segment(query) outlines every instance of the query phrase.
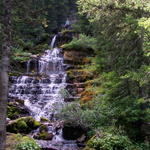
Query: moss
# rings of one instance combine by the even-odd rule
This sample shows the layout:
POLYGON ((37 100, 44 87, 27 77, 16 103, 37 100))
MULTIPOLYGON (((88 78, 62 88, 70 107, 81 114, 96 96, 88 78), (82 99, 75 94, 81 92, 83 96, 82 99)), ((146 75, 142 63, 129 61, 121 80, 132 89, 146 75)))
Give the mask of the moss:
POLYGON ((53 134, 51 133, 46 132, 42 132, 40 133, 34 137, 35 139, 42 140, 52 140, 53 136, 53 134))
POLYGON ((9 102, 7 106, 7 117, 11 119, 12 120, 16 119, 20 117, 25 116, 29 114, 28 109, 27 110, 25 106, 24 108, 24 101, 22 100, 16 100, 13 102, 9 102))
POLYGON ((15 106, 13 106, 13 105, 9 103, 7 107, 7 114, 8 118, 12 119, 16 119, 19 115, 20 114, 20 110, 15 106))
POLYGON ((33 130, 38 129, 36 128, 40 127, 41 123, 35 120, 31 117, 23 117, 21 118, 20 118, 16 120, 10 122, 7 126, 7 131, 13 133, 23 133, 27 134, 29 133, 33 130))
POLYGON ((40 129, 38 130, 41 132, 47 132, 48 130, 47 126, 45 125, 41 125, 40 129))
POLYGON ((19 122, 18 120, 17 127, 18 128, 23 130, 21 131, 25 131, 26 133, 26 131, 28 128, 28 127, 25 121, 21 120, 19 122))
POLYGON ((45 140, 52 140, 53 136, 53 134, 52 133, 48 133, 48 127, 46 125, 42 125, 39 129, 39 133, 33 137, 36 139, 45 140))
POLYGON ((41 117, 40 121, 43 122, 49 122, 49 120, 47 118, 41 117))

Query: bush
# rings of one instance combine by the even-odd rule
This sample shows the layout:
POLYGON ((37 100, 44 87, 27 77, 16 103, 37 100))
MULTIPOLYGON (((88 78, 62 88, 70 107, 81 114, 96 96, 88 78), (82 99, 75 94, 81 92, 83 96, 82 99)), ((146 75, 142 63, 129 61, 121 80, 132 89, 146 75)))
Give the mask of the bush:
POLYGON ((92 137, 88 142, 87 145, 88 147, 93 148, 97 150, 131 150, 132 143, 128 138, 127 136, 119 135, 114 135, 111 133, 110 133, 104 132, 106 133, 102 133, 102 135, 99 135, 102 137, 96 136, 92 137))
POLYGON ((28 60, 29 58, 30 60, 30 56, 33 54, 23 51, 23 49, 21 48, 17 48, 13 47, 12 52, 13 50, 13 55, 11 57, 12 60, 15 61, 24 62, 28 60))
POLYGON ((129 136, 124 135, 122 131, 122 134, 120 128, 118 131, 114 128, 111 128, 111 130, 109 130, 109 127, 108 130, 100 133, 100 132, 98 133, 90 139, 87 143, 87 148, 86 146, 85 150, 89 148, 89 149, 98 150, 148 150, 150 149, 150 145, 149 144, 141 143, 134 143, 127 137, 129 136), (115 131, 111 131, 112 129, 115 131))
POLYGON ((24 137, 20 143, 16 146, 16 150, 40 150, 40 148, 38 144, 32 139, 28 137, 24 137))
POLYGON ((94 50, 95 48, 96 43, 96 39, 89 36, 83 35, 81 34, 79 38, 78 40, 78 38, 74 38, 70 43, 66 44, 63 45, 62 48, 70 50, 86 50, 84 51, 90 50, 94 50))
POLYGON ((59 118, 66 121, 76 125, 82 126, 84 128, 90 129, 90 132, 94 132, 94 130, 101 127, 108 126, 112 125, 114 114, 115 109, 111 108, 113 107, 108 107, 103 101, 95 100, 93 101, 91 101, 85 104, 80 105, 78 102, 74 102, 70 103, 64 108, 62 110, 60 114, 59 113, 59 118))

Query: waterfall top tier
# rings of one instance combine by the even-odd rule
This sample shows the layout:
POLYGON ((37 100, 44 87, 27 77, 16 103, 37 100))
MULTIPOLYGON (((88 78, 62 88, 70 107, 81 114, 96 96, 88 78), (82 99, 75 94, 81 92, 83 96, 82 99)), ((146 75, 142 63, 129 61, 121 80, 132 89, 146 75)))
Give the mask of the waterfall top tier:
POLYGON ((44 55, 40 58, 39 63, 39 72, 40 74, 44 74, 50 76, 52 74, 56 74, 64 72, 63 61, 63 55, 61 53, 61 49, 57 48, 52 49, 54 50, 46 50, 44 55))
POLYGON ((51 48, 52 50, 55 46, 56 41, 57 37, 57 35, 55 35, 52 40, 51 44, 51 48))

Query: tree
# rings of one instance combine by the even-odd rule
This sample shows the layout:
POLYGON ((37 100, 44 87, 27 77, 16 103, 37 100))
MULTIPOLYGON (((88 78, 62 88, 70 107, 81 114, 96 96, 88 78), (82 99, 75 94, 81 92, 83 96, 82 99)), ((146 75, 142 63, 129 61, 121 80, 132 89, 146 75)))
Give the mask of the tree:
POLYGON ((11 48, 11 4, 12 0, 3 0, 3 12, 2 23, 3 38, 1 50, 1 54, 0 69, 0 150, 4 150, 5 148, 6 130, 6 111, 8 91, 8 74, 9 60, 9 56, 11 48))

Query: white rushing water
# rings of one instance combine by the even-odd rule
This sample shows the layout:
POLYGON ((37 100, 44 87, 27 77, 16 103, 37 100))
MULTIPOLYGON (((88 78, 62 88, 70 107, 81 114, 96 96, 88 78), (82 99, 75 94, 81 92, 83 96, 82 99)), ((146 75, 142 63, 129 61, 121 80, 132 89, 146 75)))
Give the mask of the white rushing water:
MULTIPOLYGON (((32 76, 32 73, 28 76, 26 76, 14 77, 14 84, 11 86, 9 95, 13 98, 22 99, 20 100, 25 100, 25 104, 29 109, 31 112, 31 114, 35 119, 40 120, 41 117, 46 117, 44 118, 52 119, 52 116, 58 111, 59 111, 62 106, 64 102, 64 100, 61 94, 61 90, 65 89, 66 85, 66 74, 64 68, 63 60, 63 56, 61 52, 61 49, 57 48, 53 48, 52 50, 46 50, 39 60, 37 65, 38 67, 38 72, 39 76, 32 76)), ((30 65, 31 61, 30 59, 27 63, 27 73, 29 74, 31 63, 30 65)), ((51 47, 52 46, 53 47, 55 43, 56 39, 56 35, 52 41, 51 47)))

